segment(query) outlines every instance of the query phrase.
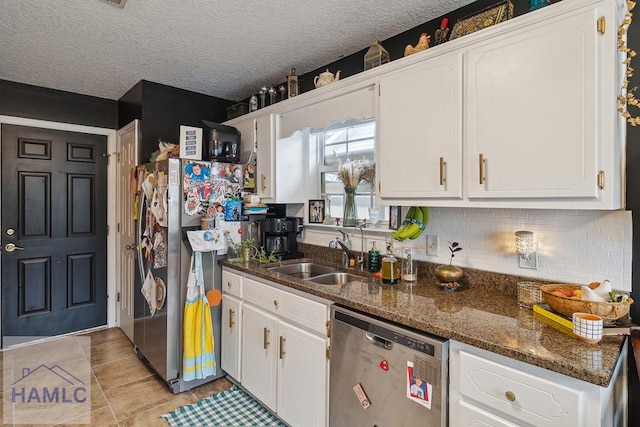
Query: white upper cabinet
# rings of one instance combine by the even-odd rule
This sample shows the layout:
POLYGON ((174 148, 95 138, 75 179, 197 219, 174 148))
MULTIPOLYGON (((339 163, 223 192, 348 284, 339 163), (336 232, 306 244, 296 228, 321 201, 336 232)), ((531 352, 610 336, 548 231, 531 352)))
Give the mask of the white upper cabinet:
MULTIPOLYGON (((281 168, 280 153, 289 152, 278 147, 277 142, 304 128, 322 126, 349 118, 366 118, 375 115, 377 125, 376 146, 377 199, 381 204, 503 208, 595 209, 610 210, 624 208, 625 146, 625 121, 617 110, 625 73, 624 54, 618 51, 618 29, 626 11, 625 0, 564 0, 546 7, 317 89, 250 114, 256 120, 264 119, 271 124, 269 131, 257 129, 267 135, 271 145, 258 141, 258 147, 269 146, 270 163, 262 161, 265 177, 255 176, 259 194, 270 201, 285 203, 316 197, 317 189, 280 193, 278 172, 281 168)), ((290 182, 300 182, 300 190, 312 184, 305 176, 306 171, 295 169, 285 174, 290 182)), ((303 147, 301 165, 309 158, 303 147)))
POLYGON ((376 148, 376 171, 378 178, 378 197, 385 202, 393 202, 393 198, 462 198, 462 52, 452 52, 396 71, 381 77, 379 84, 376 148))
POLYGON ((257 146, 256 157, 257 166, 256 167, 256 193, 263 199, 275 201, 276 196, 275 179, 275 122, 276 118, 274 114, 267 114, 256 118, 256 142, 257 146))
POLYGON ((253 115, 249 118, 235 119, 225 123, 238 129, 241 134, 241 149, 243 153, 253 152, 253 155, 256 160, 255 183, 256 187, 255 191, 261 198, 271 202, 275 201, 275 144, 276 114, 264 114, 257 116, 253 115))
MULTIPOLYGON (((532 26, 525 31, 474 46, 466 55, 465 115, 469 198, 572 198, 597 199, 602 189, 597 185, 600 171, 599 144, 612 145, 611 138, 600 139, 598 132, 603 125, 609 136, 614 136, 611 100, 615 99, 615 92, 610 92, 604 99, 599 96, 599 84, 613 78, 614 63, 601 64, 608 50, 615 49, 615 28, 609 28, 609 34, 601 35, 597 29, 597 19, 606 11, 595 8, 532 26)), ((614 171, 601 166, 605 174, 612 176, 614 171)))

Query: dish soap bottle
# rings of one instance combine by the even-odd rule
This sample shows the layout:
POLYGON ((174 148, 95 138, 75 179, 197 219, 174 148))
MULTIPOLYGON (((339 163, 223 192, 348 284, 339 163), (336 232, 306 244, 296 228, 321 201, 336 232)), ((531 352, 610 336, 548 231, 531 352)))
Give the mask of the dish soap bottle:
POLYGON ((368 253, 368 271, 372 273, 377 273, 380 269, 380 254, 376 247, 375 241, 373 241, 371 250, 368 253))

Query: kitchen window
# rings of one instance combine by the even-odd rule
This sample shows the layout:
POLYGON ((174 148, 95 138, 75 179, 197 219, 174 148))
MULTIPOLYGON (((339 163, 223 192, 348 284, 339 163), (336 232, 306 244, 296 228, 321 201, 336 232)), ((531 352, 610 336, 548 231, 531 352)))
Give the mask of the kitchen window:
MULTIPOLYGON (((340 163, 348 160, 367 160, 374 164, 375 144, 375 120, 351 120, 346 123, 331 126, 323 131, 310 133, 310 138, 318 149, 321 195, 326 201, 326 217, 335 218, 343 218, 343 210, 344 192, 342 182, 336 177, 340 163)), ((389 218, 386 207, 375 205, 375 187, 367 183, 361 183, 356 190, 356 202, 359 220, 366 219, 369 223, 378 212, 379 222, 389 218)))

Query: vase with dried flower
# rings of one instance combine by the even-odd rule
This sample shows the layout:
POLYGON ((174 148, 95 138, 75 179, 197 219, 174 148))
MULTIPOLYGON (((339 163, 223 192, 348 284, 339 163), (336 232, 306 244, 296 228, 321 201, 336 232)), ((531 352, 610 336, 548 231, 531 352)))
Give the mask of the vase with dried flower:
POLYGON ((355 196, 357 187, 362 181, 373 185, 375 173, 374 165, 368 161, 357 160, 353 161, 347 159, 345 162, 340 161, 337 177, 343 183, 344 187, 343 222, 343 227, 353 227, 357 226, 357 208, 355 196))
POLYGON ((440 266, 435 269, 435 275, 439 282, 444 283, 451 283, 458 282, 462 278, 464 274, 462 270, 458 267, 452 265, 452 261, 455 255, 453 255, 463 249, 460 247, 458 242, 449 242, 449 249, 451 253, 449 265, 444 265, 440 266))

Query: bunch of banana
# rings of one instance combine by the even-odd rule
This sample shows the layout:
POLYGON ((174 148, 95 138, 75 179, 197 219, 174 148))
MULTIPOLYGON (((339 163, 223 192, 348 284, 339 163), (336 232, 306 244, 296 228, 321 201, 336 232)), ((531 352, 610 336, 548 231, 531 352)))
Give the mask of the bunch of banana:
POLYGON ((430 218, 430 214, 427 207, 410 207, 400 228, 393 233, 392 236, 395 240, 402 241, 408 238, 414 240, 420 236, 428 224, 430 218))

